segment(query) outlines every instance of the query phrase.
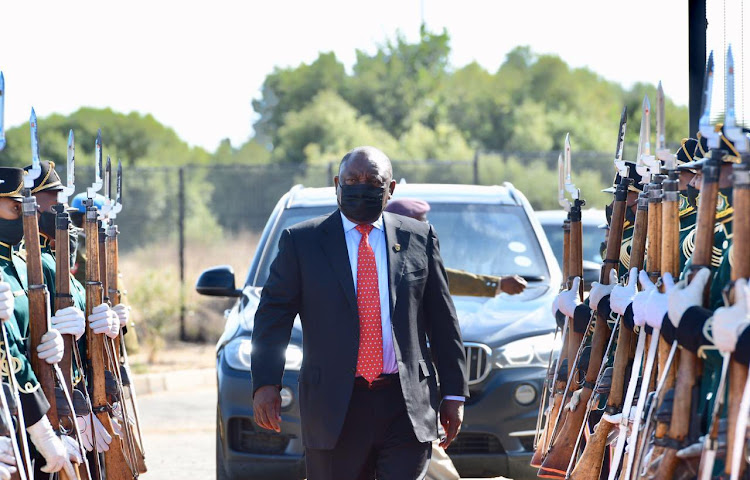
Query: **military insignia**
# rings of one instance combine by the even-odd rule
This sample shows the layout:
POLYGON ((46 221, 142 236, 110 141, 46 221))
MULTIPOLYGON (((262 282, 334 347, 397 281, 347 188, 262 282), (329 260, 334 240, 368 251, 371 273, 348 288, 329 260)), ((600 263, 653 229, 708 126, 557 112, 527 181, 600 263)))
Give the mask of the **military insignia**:
POLYGON ((729 207, 730 203, 727 197, 727 196, 720 192, 719 191, 717 200, 716 209, 717 213, 721 213, 729 207))

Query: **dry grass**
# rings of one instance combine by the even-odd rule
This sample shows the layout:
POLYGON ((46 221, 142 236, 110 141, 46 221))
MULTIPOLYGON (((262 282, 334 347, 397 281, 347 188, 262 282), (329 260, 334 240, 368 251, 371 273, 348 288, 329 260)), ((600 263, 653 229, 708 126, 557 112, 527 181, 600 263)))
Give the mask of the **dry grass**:
POLYGON ((223 330, 224 322, 223 312, 232 305, 234 300, 200 296, 194 290, 195 280, 204 269, 217 265, 227 264, 234 267, 238 289, 244 282, 246 273, 258 242, 258 235, 251 233, 242 233, 211 243, 188 242, 185 251, 185 283, 183 291, 179 279, 178 249, 176 244, 158 242, 138 249, 121 256, 120 265, 141 344, 146 350, 149 362, 158 362, 157 354, 167 343, 178 339, 180 327, 180 295, 184 291, 185 307, 185 327, 187 340, 198 342, 212 342, 217 340, 223 330))

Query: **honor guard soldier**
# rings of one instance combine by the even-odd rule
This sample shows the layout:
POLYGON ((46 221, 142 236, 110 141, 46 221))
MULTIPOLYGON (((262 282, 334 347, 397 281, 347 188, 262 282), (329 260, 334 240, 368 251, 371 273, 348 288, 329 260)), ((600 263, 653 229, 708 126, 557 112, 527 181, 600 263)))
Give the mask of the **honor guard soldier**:
POLYGON ((52 328, 44 335, 36 353, 28 351, 25 339, 29 337, 29 306, 27 294, 26 263, 13 249, 23 240, 23 228, 21 204, 24 170, 17 168, 0 167, 0 271, 2 278, 0 285, 0 315, 9 345, 3 347, 3 353, 10 352, 10 360, 3 354, 2 376, 10 379, 12 370, 18 390, 27 431, 31 442, 47 464, 40 469, 47 474, 64 469, 71 479, 74 475, 71 458, 81 463, 74 440, 67 436, 58 437, 46 415, 49 405, 31 367, 30 356, 35 355, 50 364, 59 363, 63 353, 63 341, 59 332, 52 328))

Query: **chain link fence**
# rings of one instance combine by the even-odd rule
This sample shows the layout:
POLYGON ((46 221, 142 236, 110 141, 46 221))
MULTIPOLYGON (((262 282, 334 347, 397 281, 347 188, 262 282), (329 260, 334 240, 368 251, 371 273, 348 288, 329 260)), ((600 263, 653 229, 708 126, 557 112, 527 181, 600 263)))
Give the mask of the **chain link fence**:
MULTIPOLYGON (((154 328, 153 336, 188 340, 215 340, 223 328, 222 310, 231 306, 231 300, 200 297, 192 290, 199 271, 217 264, 231 264, 237 273, 237 283, 241 284, 254 251, 257 236, 280 197, 296 184, 312 187, 331 186, 338 167, 338 159, 322 165, 277 164, 259 165, 209 165, 149 168, 125 168, 123 182, 123 208, 116 221, 121 231, 120 246, 125 265, 131 264, 130 272, 123 272, 133 294, 134 308, 140 308, 143 319, 154 328)), ((511 152, 489 153, 478 152, 473 158, 459 161, 393 161, 395 180, 416 183, 500 184, 509 180, 526 195, 534 208, 556 208, 558 152, 520 153, 511 152)), ((614 176, 610 154, 590 152, 574 154, 574 179, 591 205, 599 206, 599 192, 614 176)), ((89 185, 94 171, 82 169, 76 180, 79 185, 89 185)))

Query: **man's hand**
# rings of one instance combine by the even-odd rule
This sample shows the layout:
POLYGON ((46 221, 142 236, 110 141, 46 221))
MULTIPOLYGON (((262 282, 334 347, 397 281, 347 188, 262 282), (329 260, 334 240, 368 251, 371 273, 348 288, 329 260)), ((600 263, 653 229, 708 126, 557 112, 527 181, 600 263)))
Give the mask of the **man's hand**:
MULTIPOLYGON (((447 449, 459 432, 462 423, 464 410, 464 402, 457 400, 443 400, 440 409, 440 421, 447 436, 440 442, 440 447, 447 449)), ((259 392, 260 389, 256 395, 256 399, 259 392)))
POLYGON ((281 398, 279 388, 274 385, 266 385, 259 388, 256 392, 253 399, 254 419, 257 424, 262 428, 275 431, 280 433, 280 426, 281 418, 280 414, 281 404, 281 398))
POLYGON ((521 277, 517 275, 512 275, 510 276, 505 276, 501 278, 500 282, 498 282, 497 290, 496 294, 500 294, 502 292, 511 295, 515 295, 520 293, 524 291, 527 286, 527 282, 521 277))

